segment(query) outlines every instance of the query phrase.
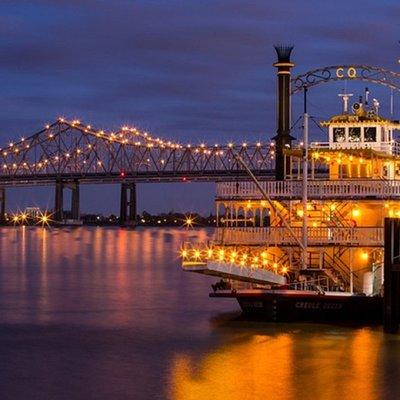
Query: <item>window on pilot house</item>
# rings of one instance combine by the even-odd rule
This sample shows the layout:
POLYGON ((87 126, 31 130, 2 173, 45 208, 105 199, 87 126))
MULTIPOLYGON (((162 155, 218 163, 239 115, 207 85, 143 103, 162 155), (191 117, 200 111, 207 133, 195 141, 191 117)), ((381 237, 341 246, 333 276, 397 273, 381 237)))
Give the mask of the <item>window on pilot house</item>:
POLYGON ((333 141, 336 142, 344 142, 345 140, 345 128, 341 127, 337 128, 333 128, 333 141))
POLYGON ((368 127, 364 128, 364 141, 367 142, 376 142, 377 135, 377 131, 376 127, 368 127))
POLYGON ((361 128, 359 127, 350 127, 349 130, 349 142, 360 142, 361 140, 361 128))

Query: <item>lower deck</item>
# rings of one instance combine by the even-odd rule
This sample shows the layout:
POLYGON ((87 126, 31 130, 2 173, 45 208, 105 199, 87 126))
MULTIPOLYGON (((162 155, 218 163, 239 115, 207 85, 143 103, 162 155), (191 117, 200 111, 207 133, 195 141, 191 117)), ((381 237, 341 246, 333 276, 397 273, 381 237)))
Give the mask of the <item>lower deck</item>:
POLYGON ((380 296, 367 296, 363 295, 337 292, 315 293, 317 292, 290 290, 274 290, 250 289, 248 290, 223 290, 210 293, 210 297, 217 298, 233 298, 237 300, 244 314, 250 316, 273 322, 278 321, 358 321, 381 323, 383 318, 383 298, 380 296))

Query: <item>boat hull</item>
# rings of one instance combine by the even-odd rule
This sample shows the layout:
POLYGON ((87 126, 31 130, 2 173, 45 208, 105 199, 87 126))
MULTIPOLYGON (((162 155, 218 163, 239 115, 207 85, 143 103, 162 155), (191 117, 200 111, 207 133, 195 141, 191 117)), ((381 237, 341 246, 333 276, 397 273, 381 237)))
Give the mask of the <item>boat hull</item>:
POLYGON ((236 298, 244 314, 250 316, 259 318, 269 321, 338 321, 369 322, 378 323, 382 321, 383 315, 383 301, 382 297, 370 297, 359 295, 329 295, 289 291, 280 293, 260 291, 233 292, 219 292, 210 294, 210 297, 227 297, 236 298))

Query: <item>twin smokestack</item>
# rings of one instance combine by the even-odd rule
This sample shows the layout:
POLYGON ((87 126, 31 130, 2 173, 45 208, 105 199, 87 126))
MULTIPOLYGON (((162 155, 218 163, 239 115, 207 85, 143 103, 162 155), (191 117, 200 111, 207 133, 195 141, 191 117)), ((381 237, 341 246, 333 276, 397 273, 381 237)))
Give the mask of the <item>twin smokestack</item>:
POLYGON ((286 174, 290 172, 290 164, 285 162, 284 148, 291 147, 291 143, 294 138, 290 134, 291 111, 290 94, 290 85, 291 69, 295 65, 291 62, 290 58, 293 46, 278 45, 274 46, 279 60, 272 65, 277 68, 277 89, 278 93, 277 100, 277 134, 274 138, 276 145, 276 161, 275 172, 277 180, 283 180, 286 174))

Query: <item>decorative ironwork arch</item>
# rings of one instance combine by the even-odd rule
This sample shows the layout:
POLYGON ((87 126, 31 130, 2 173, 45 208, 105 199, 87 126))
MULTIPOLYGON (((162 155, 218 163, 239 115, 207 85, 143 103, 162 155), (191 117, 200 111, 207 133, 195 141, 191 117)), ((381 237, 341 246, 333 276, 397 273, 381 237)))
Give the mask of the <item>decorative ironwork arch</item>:
POLYGON ((353 80, 364 81, 382 85, 400 92, 400 73, 394 72, 383 68, 361 65, 339 65, 335 66, 329 66, 312 70, 291 79, 291 95, 301 91, 305 88, 309 88, 324 83, 331 81, 353 80))

